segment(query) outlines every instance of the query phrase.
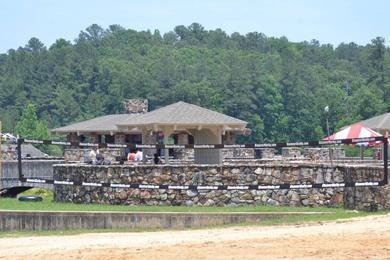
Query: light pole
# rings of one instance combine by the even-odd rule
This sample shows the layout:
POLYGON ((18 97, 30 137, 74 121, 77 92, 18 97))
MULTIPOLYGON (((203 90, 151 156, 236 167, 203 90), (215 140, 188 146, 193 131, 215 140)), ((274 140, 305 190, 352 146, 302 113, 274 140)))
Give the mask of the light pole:
POLYGON ((328 137, 330 136, 329 123, 329 106, 327 106, 329 105, 325 106, 324 111, 325 111, 326 119, 327 135, 328 137))
MULTIPOLYGON (((327 104, 324 109, 325 114, 326 118, 327 135, 329 139, 330 134, 329 125, 329 107, 327 104)), ((333 163, 332 160, 333 155, 332 157, 332 151, 330 145, 329 147, 329 158, 332 166, 333 163)))

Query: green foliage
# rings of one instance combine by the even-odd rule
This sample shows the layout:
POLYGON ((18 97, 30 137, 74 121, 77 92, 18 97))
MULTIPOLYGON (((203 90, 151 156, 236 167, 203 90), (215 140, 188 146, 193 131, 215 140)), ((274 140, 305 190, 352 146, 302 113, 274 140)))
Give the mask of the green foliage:
MULTIPOLYGON (((20 119, 17 123, 15 128, 15 132, 22 138, 28 138, 42 140, 52 139, 46 123, 42 120, 39 120, 37 116, 36 106, 30 103, 22 110, 22 115, 20 119)), ((62 155, 62 151, 61 147, 49 145, 51 146, 36 146, 41 150, 49 154, 49 155, 53 155, 57 156, 62 155)))
POLYGON ((22 112, 22 115, 15 128, 15 132, 22 138, 44 139, 48 139, 49 135, 49 133, 48 129, 46 125, 43 121, 39 120, 38 119, 36 111, 36 106, 30 103, 29 103, 22 112))
POLYGON ((189 26, 179 25, 170 32, 161 35, 159 31, 136 31, 112 24, 106 30, 95 23, 82 31, 73 43, 60 38, 47 49, 38 38, 31 38, 23 49, 12 50, 0 55, 0 116, 5 129, 25 137, 48 138, 47 126, 52 128, 106 114, 121 113, 123 99, 138 97, 149 99, 150 110, 181 100, 209 108, 245 120, 253 131, 250 137, 241 137, 242 141, 253 141, 257 142, 318 139, 326 134, 326 118, 332 133, 342 126, 383 113, 390 110, 390 53, 383 38, 377 37, 366 46, 360 46, 354 43, 343 43, 335 48, 328 44, 321 44, 317 41, 294 43, 283 37, 279 38, 269 37, 261 33, 253 32, 243 35, 236 33, 229 35, 221 29, 207 30, 200 24, 194 23, 189 26), (36 106, 22 110, 29 101, 36 106), (324 106, 329 106, 331 112, 324 114, 324 106))

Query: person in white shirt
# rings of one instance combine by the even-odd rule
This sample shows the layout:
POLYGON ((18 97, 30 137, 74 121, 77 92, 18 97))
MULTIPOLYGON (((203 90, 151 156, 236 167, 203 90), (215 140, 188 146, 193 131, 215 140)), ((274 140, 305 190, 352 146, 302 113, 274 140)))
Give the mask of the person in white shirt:
POLYGON ((142 151, 140 151, 138 150, 135 155, 135 161, 142 161, 143 157, 143 155, 142 151))
POLYGON ((92 147, 92 148, 89 154, 89 157, 92 162, 92 164, 96 164, 97 160, 97 156, 99 153, 99 149, 98 151, 97 147, 92 147))

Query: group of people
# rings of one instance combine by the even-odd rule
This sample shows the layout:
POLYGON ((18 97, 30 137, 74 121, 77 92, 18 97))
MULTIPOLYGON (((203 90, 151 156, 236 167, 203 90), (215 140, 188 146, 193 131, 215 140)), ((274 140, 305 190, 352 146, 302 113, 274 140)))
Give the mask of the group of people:
POLYGON ((143 159, 143 155, 142 151, 138 151, 140 150, 136 151, 136 153, 132 152, 128 153, 127 158, 128 161, 142 161, 143 159))
MULTIPOLYGON (((89 152, 88 156, 85 160, 85 162, 95 165, 109 164, 112 162, 108 163, 107 164, 108 161, 104 159, 104 158, 100 152, 97 148, 98 147, 92 147, 91 151, 89 152)), ((127 158, 126 158, 128 161, 132 161, 139 162, 143 160, 143 152, 139 150, 138 149, 135 153, 131 152, 127 153, 127 158)), ((154 156, 153 160, 154 164, 161 164, 162 162, 160 158, 158 153, 155 153, 154 156)))
POLYGON ((104 158, 97 148, 98 147, 93 147, 89 153, 89 155, 86 161, 91 164, 96 165, 106 164, 110 164, 112 162, 106 161, 105 162, 104 158))

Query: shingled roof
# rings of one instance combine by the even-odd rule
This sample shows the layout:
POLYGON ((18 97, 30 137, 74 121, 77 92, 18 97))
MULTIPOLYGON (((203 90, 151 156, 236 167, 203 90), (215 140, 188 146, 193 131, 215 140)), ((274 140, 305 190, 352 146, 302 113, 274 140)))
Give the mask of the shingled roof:
POLYGON ((206 126, 225 126, 245 127, 248 122, 229 116, 195 105, 180 101, 176 103, 163 107, 134 118, 123 119, 121 122, 117 124, 119 127, 132 126, 157 125, 172 125, 195 126, 201 125, 206 126))
POLYGON ((110 115, 103 116, 73 124, 51 130, 51 132, 60 134, 63 133, 90 133, 94 132, 105 133, 113 133, 118 132, 117 122, 126 121, 133 119, 141 114, 114 114, 110 115))
POLYGON ((377 131, 389 131, 390 129, 390 113, 384 113, 386 114, 379 115, 363 121, 361 123, 365 126, 377 131))

